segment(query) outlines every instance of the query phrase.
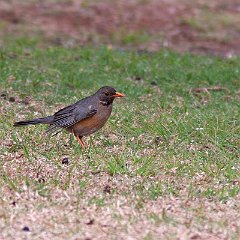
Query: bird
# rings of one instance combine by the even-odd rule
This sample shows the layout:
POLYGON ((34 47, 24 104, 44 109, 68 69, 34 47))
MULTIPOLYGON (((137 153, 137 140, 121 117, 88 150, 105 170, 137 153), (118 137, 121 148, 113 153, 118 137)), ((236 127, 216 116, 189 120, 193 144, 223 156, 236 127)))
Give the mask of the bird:
POLYGON ((47 132, 50 132, 54 134, 58 134, 60 132, 65 129, 74 135, 83 149, 86 147, 82 139, 84 137, 92 134, 100 129, 104 126, 111 114, 113 102, 115 98, 125 97, 124 93, 117 92, 113 87, 107 86, 102 87, 92 95, 91 95, 80 100, 73 104, 61 109, 52 115, 50 116, 15 122, 13 126, 17 127, 21 126, 41 124, 48 124, 49 126, 47 132))

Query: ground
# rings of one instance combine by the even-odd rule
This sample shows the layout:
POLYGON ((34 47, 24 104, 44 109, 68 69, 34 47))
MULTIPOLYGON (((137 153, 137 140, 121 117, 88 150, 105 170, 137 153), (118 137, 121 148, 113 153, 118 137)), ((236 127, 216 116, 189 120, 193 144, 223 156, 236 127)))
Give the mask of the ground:
POLYGON ((0 2, 1 21, 0 84, 0 240, 21 239, 149 239, 240 239, 239 126, 240 72, 239 46, 236 41, 239 34, 238 3, 233 1, 172 1, 58 1, 12 1, 0 2), (77 141, 66 132, 51 137, 45 133, 47 126, 12 127, 15 121, 50 115, 61 108, 91 94, 103 85, 109 85, 126 94, 127 98, 115 100, 112 115, 105 127, 97 133, 84 139, 88 147, 82 151, 77 141), (164 23, 159 31, 156 21, 164 23))
POLYGON ((212 1, 204 0, 131 0, 112 1, 110 0, 98 1, 86 0, 40 1, 34 0, 20 1, 14 0, 12 1, 1 1, 0 6, 0 17, 1 15, 0 27, 2 36, 11 35, 11 37, 16 36, 41 36, 45 41, 43 43, 63 46, 82 45, 91 43, 97 45, 104 43, 112 47, 134 48, 140 50, 154 51, 164 48, 169 48, 181 51, 190 51, 196 53, 218 54, 224 56, 231 56, 240 53, 240 20, 239 16, 240 10, 240 5, 238 0, 216 0, 212 1))

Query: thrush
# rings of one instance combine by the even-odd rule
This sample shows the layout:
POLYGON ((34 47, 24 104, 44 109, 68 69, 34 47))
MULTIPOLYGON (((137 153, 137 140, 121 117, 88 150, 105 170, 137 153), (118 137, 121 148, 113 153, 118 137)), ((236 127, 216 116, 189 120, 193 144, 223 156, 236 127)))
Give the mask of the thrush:
POLYGON ((107 121, 111 114, 112 110, 112 106, 114 99, 120 97, 124 97, 125 95, 116 91, 113 87, 105 86, 92 95, 80 100, 75 103, 57 111, 54 115, 49 116, 41 118, 35 118, 35 119, 16 122, 13 125, 17 127, 20 126, 42 124, 48 124, 49 126, 48 132, 57 134, 64 129, 74 134, 83 149, 85 145, 82 139, 85 136, 92 134, 102 128, 107 121))

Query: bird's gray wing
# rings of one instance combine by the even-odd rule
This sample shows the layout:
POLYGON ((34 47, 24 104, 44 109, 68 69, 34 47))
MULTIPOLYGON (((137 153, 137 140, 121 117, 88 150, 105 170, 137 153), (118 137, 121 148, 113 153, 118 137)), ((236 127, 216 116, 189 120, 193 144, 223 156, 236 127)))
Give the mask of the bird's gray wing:
POLYGON ((66 107, 60 110, 54 114, 54 117, 53 122, 49 127, 48 131, 53 133, 54 132, 60 132, 62 128, 68 128, 72 126, 76 123, 82 120, 90 117, 96 114, 97 110, 95 106, 88 101, 82 101, 82 100, 72 105, 66 107))

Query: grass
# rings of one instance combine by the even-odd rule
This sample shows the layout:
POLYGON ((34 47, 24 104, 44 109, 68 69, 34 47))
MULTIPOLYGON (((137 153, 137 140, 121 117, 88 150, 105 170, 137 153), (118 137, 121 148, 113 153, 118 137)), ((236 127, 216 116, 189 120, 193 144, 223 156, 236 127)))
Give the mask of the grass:
POLYGON ((165 51, 150 54, 112 50, 102 47, 97 49, 59 48, 35 49, 36 41, 22 39, 1 50, 0 59, 1 74, 0 79, 1 98, 0 139, 0 191, 2 210, 0 222, 1 235, 6 240, 14 237, 24 238, 28 233, 31 239, 62 238, 93 238, 98 235, 103 238, 116 239, 120 236, 133 236, 140 239, 154 239, 158 236, 174 240, 186 227, 191 229, 186 233, 188 237, 200 234, 203 238, 216 235, 234 239, 238 239, 240 228, 232 225, 239 214, 239 169, 239 85, 240 58, 226 59, 186 54, 180 55, 173 52, 165 51), (12 127, 14 121, 52 114, 60 108, 72 103, 96 90, 103 85, 109 85, 126 94, 127 98, 115 102, 113 113, 106 126, 101 131, 85 140, 88 144, 87 150, 82 151, 76 140, 70 138, 69 134, 64 132, 51 138, 44 133, 46 126, 33 126, 17 129, 12 127), (194 93, 191 89, 208 87, 221 86, 225 90, 194 93), (217 213, 225 212, 226 216, 219 219, 217 213), (29 233, 22 230, 25 225, 31 229, 29 233), (69 160, 69 164, 61 164, 64 158, 69 160), (141 229, 143 224, 149 227, 146 231, 141 229), (209 227, 202 232, 198 233, 205 225, 209 227), (165 225, 170 232, 162 231, 165 225))
POLYGON ((234 33, 235 31, 239 32, 239 24, 240 22, 238 16, 232 12, 228 12, 218 11, 202 7, 201 10, 196 16, 184 18, 182 23, 185 23, 191 27, 193 29, 197 30, 198 38, 199 39, 211 40, 226 43, 230 41, 234 40, 234 33))

